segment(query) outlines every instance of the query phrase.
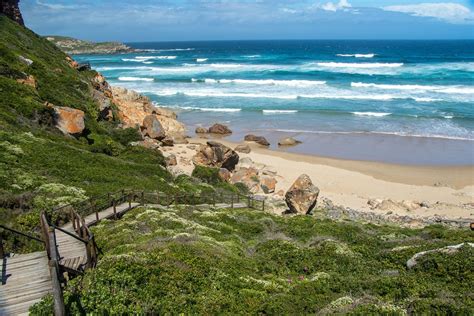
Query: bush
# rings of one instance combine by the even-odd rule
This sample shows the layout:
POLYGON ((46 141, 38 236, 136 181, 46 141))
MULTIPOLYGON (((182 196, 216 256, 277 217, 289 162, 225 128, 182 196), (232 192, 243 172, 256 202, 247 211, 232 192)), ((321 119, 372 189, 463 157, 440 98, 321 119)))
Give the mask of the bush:
POLYGON ((111 131, 111 136, 114 140, 118 142, 124 146, 128 146, 131 142, 134 142, 142 140, 142 136, 138 130, 139 129, 133 128, 128 128, 124 129, 116 128, 111 131))
POLYGON ((90 148, 91 152, 98 153, 102 153, 111 156, 117 156, 124 150, 124 146, 119 143, 116 142, 112 139, 106 136, 96 134, 92 134, 89 138, 93 141, 93 143, 90 148))
POLYGON ((216 184, 224 182, 220 179, 219 174, 219 169, 217 168, 213 168, 196 165, 192 173, 192 176, 197 178, 209 184, 216 184))

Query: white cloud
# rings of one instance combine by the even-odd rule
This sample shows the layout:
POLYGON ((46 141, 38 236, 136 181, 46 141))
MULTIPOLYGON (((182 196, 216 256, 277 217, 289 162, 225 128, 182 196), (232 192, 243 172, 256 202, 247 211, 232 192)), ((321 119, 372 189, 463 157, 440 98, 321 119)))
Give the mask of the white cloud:
POLYGON ((341 0, 337 3, 338 2, 328 2, 324 4, 321 5, 320 8, 327 11, 331 11, 335 12, 339 10, 348 9, 346 8, 350 8, 353 6, 346 0, 341 0))
POLYGON ((387 11, 393 11, 397 12, 408 13, 414 16, 427 17, 432 17, 453 23, 470 23, 474 22, 474 13, 468 8, 460 4, 456 3, 419 3, 421 4, 405 5, 395 5, 382 8, 387 11))
POLYGON ((57 4, 42 2, 38 0, 36 2, 36 4, 39 6, 52 10, 62 10, 77 9, 81 7, 82 6, 76 5, 65 5, 57 3, 57 4))

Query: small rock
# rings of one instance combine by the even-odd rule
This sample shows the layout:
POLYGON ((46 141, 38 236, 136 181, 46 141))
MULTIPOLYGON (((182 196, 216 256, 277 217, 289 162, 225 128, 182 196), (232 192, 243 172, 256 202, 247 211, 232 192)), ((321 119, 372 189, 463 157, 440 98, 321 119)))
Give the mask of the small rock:
POLYGON ((429 208, 431 207, 431 203, 427 201, 424 201, 420 203, 420 206, 425 208, 429 208))
POLYGON ((232 132, 227 126, 220 124, 215 124, 209 128, 209 133, 225 135, 230 134, 232 134, 232 132))
POLYGON ((170 147, 174 146, 174 139, 171 137, 168 136, 166 137, 165 138, 161 140, 163 146, 167 146, 170 147))
POLYGON ((293 146, 301 143, 301 141, 299 141, 291 137, 287 137, 287 138, 280 139, 278 143, 279 146, 293 146))
POLYGON ((204 134, 208 133, 208 129, 207 129, 203 127, 197 127, 195 131, 196 134, 204 134))
POLYGON ((35 77, 31 75, 29 75, 24 79, 18 79, 16 80, 18 83, 26 85, 32 87, 36 89, 37 87, 37 83, 35 77))
POLYGON ((277 182, 275 178, 268 176, 262 176, 260 179, 260 185, 264 193, 267 194, 274 193, 275 191, 276 186, 277 182))
POLYGON ((227 182, 231 179, 232 175, 230 171, 224 168, 220 168, 218 174, 219 177, 222 181, 227 182))
POLYGON ((269 166, 265 166, 262 170, 262 174, 272 176, 276 176, 277 174, 277 170, 274 168, 269 166))
POLYGON ((177 159, 175 155, 173 154, 170 155, 165 158, 165 162, 167 166, 176 166, 177 164, 177 159))
POLYGON ((237 152, 249 154, 248 153, 252 152, 251 151, 251 149, 249 145, 245 144, 241 144, 237 146, 236 146, 234 150, 237 152))
POLYGON ((247 135, 244 138, 245 141, 250 141, 255 142, 263 146, 270 146, 270 144, 266 139, 266 138, 262 136, 258 136, 251 134, 247 135))
POLYGON ((29 66, 33 64, 33 61, 30 59, 24 57, 20 55, 19 58, 20 62, 21 62, 26 65, 29 66))

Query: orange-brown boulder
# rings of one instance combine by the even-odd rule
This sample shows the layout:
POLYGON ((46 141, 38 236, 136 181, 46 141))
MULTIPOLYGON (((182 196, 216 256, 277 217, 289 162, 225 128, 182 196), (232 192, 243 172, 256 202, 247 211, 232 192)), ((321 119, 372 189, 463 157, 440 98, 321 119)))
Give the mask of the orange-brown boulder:
POLYGON ((55 123, 57 128, 65 134, 74 135, 78 135, 82 133, 85 127, 84 116, 84 112, 80 110, 67 107, 60 107, 56 106, 52 108, 54 108, 55 114, 55 123))

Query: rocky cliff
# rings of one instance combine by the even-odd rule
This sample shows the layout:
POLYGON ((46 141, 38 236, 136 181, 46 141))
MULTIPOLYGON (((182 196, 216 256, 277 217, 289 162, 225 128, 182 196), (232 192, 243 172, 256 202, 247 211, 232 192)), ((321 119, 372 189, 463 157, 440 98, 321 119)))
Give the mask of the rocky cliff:
POLYGON ((19 8, 19 0, 1 0, 0 3, 0 13, 5 15, 18 23, 23 26, 24 24, 23 18, 19 8))

